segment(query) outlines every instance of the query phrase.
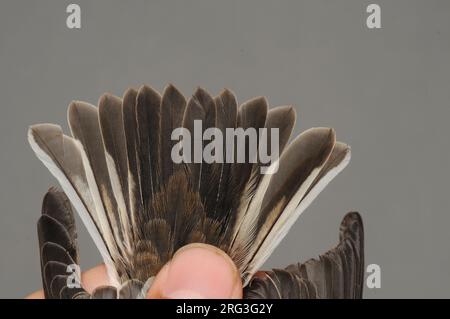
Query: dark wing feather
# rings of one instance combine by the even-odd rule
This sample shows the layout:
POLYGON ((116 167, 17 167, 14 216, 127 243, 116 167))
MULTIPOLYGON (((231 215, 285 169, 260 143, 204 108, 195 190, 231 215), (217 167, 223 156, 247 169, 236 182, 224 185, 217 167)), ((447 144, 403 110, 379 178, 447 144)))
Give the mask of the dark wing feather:
MULTIPOLYGON (((275 157, 270 160, 278 161, 279 155, 283 152, 292 132, 296 118, 295 110, 291 107, 287 106, 281 106, 270 110, 267 115, 264 134, 262 136, 264 143, 258 144, 258 151, 266 156, 270 155, 275 157), (274 139, 278 144, 278 153, 272 145, 273 128, 278 130, 278 140, 274 139)), ((258 216, 260 208, 254 209, 255 205, 259 207, 263 199, 269 185, 270 173, 272 162, 266 162, 267 159, 258 157, 258 163, 252 167, 251 175, 245 193, 249 197, 247 201, 244 201, 239 209, 240 211, 236 224, 234 225, 233 238, 231 244, 232 246, 244 224, 244 230, 247 223, 254 224, 258 216), (265 176, 265 182, 262 181, 265 176)), ((244 235, 253 240, 253 233, 245 233, 244 235)), ((241 242, 244 240, 241 236, 240 240, 241 242)))
POLYGON ((107 168, 109 173, 110 180, 113 193, 116 200, 120 224, 124 239, 129 252, 131 249, 131 221, 129 201, 128 174, 128 168, 127 151, 123 118, 122 101, 120 98, 108 94, 104 94, 100 99, 98 108, 100 125, 106 159, 107 168))
MULTIPOLYGON (((217 166, 217 170, 215 170, 215 179, 217 183, 215 199, 215 203, 211 209, 213 210, 213 216, 221 216, 225 223, 229 219, 227 216, 233 213, 231 206, 233 202, 239 201, 240 194, 235 194, 230 199, 229 195, 233 195, 232 189, 235 178, 232 168, 234 164, 227 161, 226 142, 226 129, 235 129, 237 125, 237 113, 238 111, 237 100, 233 92, 229 90, 224 90, 214 99, 216 106, 217 122, 216 127, 221 130, 223 139, 222 144, 224 146, 222 155, 223 163, 217 166)), ((210 195, 214 197, 214 193, 210 195)))
MULTIPOLYGON (((245 153, 245 163, 238 163, 236 159, 235 163, 237 163, 233 166, 232 191, 239 193, 239 194, 244 193, 245 188, 250 178, 251 173, 255 163, 257 163, 257 155, 259 144, 259 130, 265 127, 268 110, 268 101, 263 97, 259 97, 246 102, 241 105, 238 112, 237 127, 246 130, 253 127, 256 131, 258 142, 253 150, 248 139, 245 144, 246 148, 244 151, 245 153)), ((239 149, 239 145, 237 145, 235 149, 236 150, 235 154, 242 150, 239 149)), ((249 194, 244 194, 244 196, 249 196, 249 194)))
POLYGON ((183 118, 186 106, 186 101, 184 97, 173 85, 168 85, 164 91, 161 103, 161 151, 160 155, 161 161, 161 184, 163 185, 168 183, 170 177, 172 176, 179 166, 174 163, 171 156, 172 149, 176 142, 172 140, 171 136, 174 129, 182 127, 183 123, 183 118))
MULTIPOLYGON (((217 190, 220 177, 221 163, 207 163, 202 157, 202 161, 200 169, 199 179, 200 185, 199 190, 204 209, 208 217, 215 219, 220 218, 216 213, 215 208, 217 200, 217 190)), ((203 89, 199 87, 195 93, 193 98, 201 105, 204 111, 204 118, 202 126, 203 134, 207 129, 216 128, 217 126, 217 108, 214 99, 203 89)), ((204 148, 207 142, 204 142, 202 145, 204 148)))
POLYGON ((41 267, 43 284, 45 297, 49 299, 73 298, 88 294, 81 287, 69 288, 68 286, 69 276, 73 274, 68 267, 77 267, 79 263, 78 256, 77 236, 74 218, 69 201, 65 194, 54 189, 50 189, 44 198, 42 210, 42 215, 38 222, 38 234, 41 257, 41 267))
POLYGON ((229 172, 229 183, 224 191, 224 205, 222 213, 224 217, 222 221, 226 228, 226 246, 232 243, 234 236, 235 225, 239 223, 243 216, 243 211, 238 208, 248 202, 253 194, 252 187, 248 187, 253 167, 258 166, 257 159, 259 143, 259 131, 265 126, 268 109, 268 101, 263 97, 259 97, 250 100, 242 104, 237 111, 237 129, 248 133, 247 129, 251 128, 255 129, 257 141, 256 145, 250 142, 253 141, 247 136, 241 141, 234 137, 234 160, 229 172), (244 156, 244 162, 239 158, 240 154, 244 156))
POLYGON ((124 235, 123 231, 120 227, 120 218, 116 200, 113 192, 107 165, 101 133, 98 110, 95 106, 82 102, 74 102, 69 106, 68 115, 69 124, 73 135, 82 145, 86 156, 82 159, 86 171, 91 171, 87 173, 89 188, 96 204, 98 216, 103 220, 101 229, 108 247, 110 250, 119 272, 123 273, 123 269, 117 264, 117 260, 126 255, 124 244, 124 235))
POLYGON ((139 181, 140 196, 141 205, 143 208, 143 214, 148 211, 149 204, 154 193, 158 190, 160 182, 161 168, 162 163, 159 155, 161 147, 160 135, 161 119, 161 97, 159 93, 147 86, 140 87, 137 97, 136 113, 137 129, 137 142, 136 149, 139 181))
POLYGON ((335 135, 334 130, 327 128, 313 128, 302 133, 288 146, 279 159, 279 169, 275 174, 266 176, 267 190, 262 198, 250 208, 252 213, 246 217, 234 244, 232 256, 236 256, 238 263, 244 273, 250 275, 260 267, 270 254, 301 212, 296 209, 313 181, 327 161, 335 144, 335 135))
POLYGON ((136 231, 138 222, 137 219, 137 215, 142 211, 141 207, 142 207, 141 193, 139 185, 138 152, 138 134, 137 130, 138 126, 137 115, 137 98, 138 92, 133 89, 129 89, 124 94, 122 102, 122 111, 123 125, 126 144, 128 169, 128 194, 131 220, 134 239, 136 239, 137 235, 136 231))
POLYGON ((95 204, 91 192, 86 191, 89 187, 85 170, 82 162, 83 152, 82 146, 78 143, 74 139, 63 134, 61 127, 50 124, 40 124, 31 126, 28 132, 28 138, 31 146, 38 157, 58 180, 67 195, 78 212, 100 252, 106 265, 112 270, 111 254, 107 246, 101 230, 101 225, 102 221, 96 210, 95 204))
POLYGON ((322 128, 309 130, 302 134, 293 142, 280 159, 280 167, 277 173, 273 177, 270 183, 268 191, 265 196, 262 205, 262 211, 258 223, 258 227, 262 227, 266 222, 268 218, 275 217, 279 215, 271 216, 276 208, 283 211, 284 207, 288 204, 288 200, 296 193, 303 184, 310 177, 312 172, 318 168, 321 168, 327 161, 333 149, 335 142, 335 134, 332 129, 322 128))
MULTIPOLYGON (((226 145, 226 129, 228 128, 232 129, 236 128, 237 122, 237 101, 235 95, 229 90, 224 90, 214 99, 217 109, 217 127, 222 131, 223 143, 222 145, 226 145)), ((227 190, 232 187, 231 182, 233 176, 231 172, 232 163, 226 162, 226 147, 223 150, 223 156, 224 162, 221 166, 219 178, 219 182, 217 186, 217 202, 214 208, 214 215, 218 212, 226 213, 229 208, 227 208, 230 204, 227 199, 226 194, 231 193, 227 190)))
POLYGON ((267 140, 268 144, 268 154, 272 153, 271 152, 271 128, 279 128, 279 153, 281 154, 285 148, 288 142, 294 127, 296 119, 296 115, 295 110, 292 106, 280 106, 269 110, 265 126, 267 128, 268 134, 267 140))
POLYGON ((183 119, 183 127, 189 131, 191 139, 189 142, 191 145, 191 154, 187 154, 187 150, 183 150, 186 156, 190 156, 189 161, 187 165, 189 169, 191 177, 191 183, 193 187, 196 191, 200 191, 201 171, 201 167, 202 163, 198 163, 196 156, 202 155, 202 148, 199 155, 197 150, 192 146, 198 145, 203 147, 203 142, 202 137, 204 132, 198 132, 202 134, 202 135, 198 136, 195 134, 194 127, 195 121, 200 121, 204 122, 205 118, 205 110, 195 97, 189 99, 183 119), (191 144, 195 143, 194 145, 191 144))
POLYGON ((362 219, 358 213, 349 213, 343 219, 340 229, 340 242, 335 248, 322 255, 317 259, 312 259, 302 264, 294 264, 289 266, 284 270, 277 270, 256 273, 248 286, 244 289, 244 296, 248 299, 283 298, 310 299, 314 298, 327 299, 362 299, 364 274, 364 233, 362 219))

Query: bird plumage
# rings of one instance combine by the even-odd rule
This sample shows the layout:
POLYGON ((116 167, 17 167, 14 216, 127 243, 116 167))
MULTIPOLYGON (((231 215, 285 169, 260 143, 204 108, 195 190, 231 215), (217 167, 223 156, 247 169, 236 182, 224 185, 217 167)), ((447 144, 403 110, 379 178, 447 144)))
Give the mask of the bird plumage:
MULTIPOLYGON (((287 144, 295 122, 295 112, 292 107, 284 106, 270 109, 266 98, 255 98, 239 106, 232 91, 226 90, 214 97, 200 87, 188 101, 174 86, 168 85, 162 95, 148 86, 128 90, 122 99, 108 94, 100 98, 98 107, 82 102, 74 102, 69 106, 68 117, 72 137, 64 135, 60 127, 52 124, 33 125, 29 130, 29 141, 35 153, 57 179, 86 226, 104 260, 113 286, 100 288, 92 295, 98 297, 139 297, 143 289, 178 249, 189 243, 200 242, 217 246, 226 252, 238 266, 245 287, 270 255, 301 213, 326 185, 347 165, 350 158, 350 148, 345 144, 336 141, 334 130, 327 128, 314 128, 306 131, 287 144), (204 159, 189 163, 174 163, 171 152, 178 141, 172 139, 172 132, 179 127, 187 128, 195 139, 194 121, 202 121, 202 135, 209 128, 218 128, 222 133, 222 142, 226 143, 226 129, 279 129, 279 157, 270 167, 278 167, 274 174, 263 174, 260 169, 264 164, 257 151, 264 147, 268 152, 276 146, 270 143, 271 130, 267 131, 264 141, 259 137, 255 145, 237 143, 231 156, 223 147, 224 162, 209 162, 204 159), (236 156, 242 150, 246 158, 244 162, 238 162, 236 156)), ((68 255, 76 264, 78 258, 73 249, 74 235, 73 218, 65 218, 56 225, 47 213, 41 217, 39 235, 42 246, 47 241, 67 248, 68 255)), ((72 215, 68 205, 49 205, 55 197, 62 203, 64 194, 51 190, 44 201, 44 206, 54 214, 65 216, 72 215)), ((50 277, 60 278, 64 263, 57 259, 45 270, 51 275, 43 276, 45 288, 49 296, 56 296, 47 285, 50 277)), ((54 290, 62 289, 54 279, 54 290)), ((45 262, 48 255, 41 255, 45 262)))
POLYGON ((257 272, 244 291, 244 297, 248 299, 342 299, 358 299, 362 298, 364 274, 364 257, 363 253, 364 241, 364 231, 361 216, 353 212, 346 215, 342 221, 340 229, 339 244, 334 248, 322 255, 317 259, 310 259, 304 263, 292 264, 283 270, 277 269, 266 272, 257 272))
POLYGON ((82 288, 70 289, 67 288, 68 276, 72 273, 68 273, 68 267, 71 265, 79 265, 79 260, 78 253, 77 236, 74 218, 69 201, 64 193, 51 189, 44 198, 42 210, 42 215, 37 224, 41 262, 41 268, 45 297, 48 299, 55 299, 66 298, 71 299, 86 294, 82 288))

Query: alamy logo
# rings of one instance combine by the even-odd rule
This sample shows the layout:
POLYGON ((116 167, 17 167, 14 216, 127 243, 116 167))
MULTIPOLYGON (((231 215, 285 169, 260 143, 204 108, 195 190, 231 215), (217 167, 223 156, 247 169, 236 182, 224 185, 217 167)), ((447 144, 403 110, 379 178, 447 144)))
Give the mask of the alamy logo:
POLYGON ((367 7, 366 12, 371 14, 367 17, 366 23, 368 29, 381 29, 381 7, 377 4, 371 4, 367 7))
POLYGON ((66 11, 69 14, 66 20, 66 24, 69 29, 81 29, 81 9, 79 5, 77 4, 71 4, 67 6, 66 11))
POLYGON ((366 279, 366 284, 369 289, 380 288, 381 288, 381 268, 379 265, 375 264, 371 264, 367 266, 367 273, 369 273, 366 279))
POLYGON ((243 128, 226 128, 224 132, 217 128, 209 128, 203 131, 202 120, 194 120, 194 126, 193 137, 187 128, 177 128, 172 132, 171 139, 177 142, 172 149, 171 156, 173 161, 178 164, 183 163, 200 163, 204 162, 209 164, 214 163, 261 163, 260 172, 263 174, 272 174, 276 173, 278 169, 279 147, 279 128, 270 128, 270 141, 268 141, 269 137, 269 133, 267 128, 260 128, 259 131, 252 127, 244 130, 243 128))
POLYGON ((81 288, 81 274, 80 267, 76 264, 70 264, 69 266, 68 264, 66 271, 68 274, 66 282, 67 287, 71 289, 77 288, 81 288))

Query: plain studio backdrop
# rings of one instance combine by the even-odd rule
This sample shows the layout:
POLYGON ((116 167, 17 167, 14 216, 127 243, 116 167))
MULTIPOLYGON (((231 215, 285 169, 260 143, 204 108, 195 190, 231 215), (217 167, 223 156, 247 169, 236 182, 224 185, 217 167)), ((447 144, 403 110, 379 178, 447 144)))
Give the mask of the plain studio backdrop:
MULTIPOLYGON (((265 268, 286 266, 291 263, 316 257, 337 243, 340 220, 347 211, 356 210, 362 214, 366 232, 366 264, 378 264, 381 268, 381 289, 365 289, 366 298, 417 297, 450 297, 450 192, 450 144, 448 123, 450 118, 450 1, 397 0, 283 1, 240 0, 230 1, 126 1, 118 0, 74 1, 81 6, 82 30, 71 30, 66 27, 68 1, 49 1, 2 0, 0 6, 0 206, 0 298, 21 297, 39 288, 41 284, 36 229, 42 198, 48 188, 58 183, 33 154, 26 139, 28 125, 44 122, 61 124, 67 133, 66 110, 71 100, 78 99, 93 103, 106 91, 120 96, 129 87, 146 83, 161 91, 168 82, 175 84, 187 97, 200 85, 216 96, 224 86, 234 90, 240 102, 255 96, 265 95, 272 106, 293 104, 299 114, 294 134, 315 126, 335 127, 339 139, 351 144, 353 155, 351 163, 325 190, 303 214, 266 264, 265 268), (374 2, 381 6, 382 29, 368 29, 366 7, 374 2)), ((82 268, 86 269, 100 262, 100 257, 83 226, 78 222, 82 268)))

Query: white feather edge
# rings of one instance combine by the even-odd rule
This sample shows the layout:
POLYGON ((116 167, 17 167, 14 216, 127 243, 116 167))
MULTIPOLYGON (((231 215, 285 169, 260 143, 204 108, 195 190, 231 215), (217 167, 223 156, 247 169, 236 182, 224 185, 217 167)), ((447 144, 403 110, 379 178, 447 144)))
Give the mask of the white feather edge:
MULTIPOLYGON (((298 218, 327 185, 347 166, 351 158, 351 150, 349 149, 347 154, 341 162, 320 179, 317 183, 305 197, 301 198, 300 193, 300 189, 291 200, 281 215, 279 220, 275 224, 272 230, 267 237, 254 257, 250 262, 245 274, 244 287, 248 284, 251 278, 258 269, 262 267, 265 262, 269 257, 281 241, 287 234, 298 218), (300 196, 300 204, 298 202, 300 196)), ((317 177, 318 174, 311 174, 308 179, 314 175, 317 177)))
MULTIPOLYGON (((236 242, 241 243, 243 239, 242 236, 246 237, 250 234, 247 231, 241 232, 241 227, 244 227, 255 224, 259 215, 257 214, 251 214, 251 212, 259 212, 261 207, 264 196, 270 183, 271 178, 276 172, 279 166, 280 156, 267 168, 266 174, 261 178, 260 182, 257 186, 255 195, 243 201, 238 208, 238 212, 237 216, 236 225, 234 229, 231 244, 231 250, 232 252, 236 242)), ((257 161, 257 158, 256 154, 254 159, 255 163, 253 167, 259 172, 260 168, 257 161)), ((267 132, 263 130, 263 134, 260 140, 267 140, 267 132)), ((247 194, 250 186, 247 183, 244 193, 247 194)))
MULTIPOLYGON (((235 231, 231 249, 231 253, 233 257, 238 259, 241 266, 246 267, 249 257, 250 259, 254 251, 249 250, 247 256, 240 256, 239 250, 241 245, 247 241, 248 237, 255 233, 254 225, 256 225, 259 215, 264 197, 270 184, 272 178, 278 170, 281 161, 287 153, 290 144, 277 160, 270 165, 267 171, 275 173, 264 175, 253 198, 249 201, 248 201, 238 209, 246 211, 238 215, 243 215, 241 221, 235 231)), ((314 180, 310 181, 309 179, 313 177, 315 179, 319 173, 313 170, 308 178, 304 182, 301 187, 297 192, 298 195, 307 185, 308 189, 314 180)), ((303 132, 294 139, 295 141, 300 139, 311 130, 308 130, 303 132)), ((322 166, 317 169, 321 170, 326 165, 326 161, 322 166)), ((246 244, 251 245, 251 242, 246 244)))
POLYGON ((131 172, 128 169, 128 182, 129 202, 131 214, 131 223, 133 231, 136 229, 138 224, 137 220, 137 216, 138 212, 135 209, 137 204, 134 196, 135 192, 138 192, 136 182, 135 182, 131 172))
MULTIPOLYGON (((244 224, 240 231, 240 232, 244 238, 236 241, 239 245, 236 247, 237 251, 233 250, 233 255, 239 255, 239 246, 246 242, 246 253, 240 261, 240 269, 244 276, 247 272, 252 260, 255 260, 263 248, 264 244, 268 241, 269 236, 275 232, 276 227, 294 211, 294 203, 298 204, 307 192, 325 165, 327 161, 324 161, 321 165, 312 170, 308 177, 306 178, 288 204, 279 216, 278 220, 276 220, 274 224, 264 225, 259 232, 257 238, 252 242, 248 242, 247 237, 255 233, 254 225, 256 224, 262 204, 263 197, 261 198, 261 202, 256 202, 255 206, 250 208, 257 210, 249 210, 249 212, 257 212, 259 213, 250 214, 251 219, 244 224), (267 228, 271 226, 271 230, 267 228), (261 236, 265 236, 262 239, 261 236)), ((262 196, 264 196, 273 175, 271 175, 265 186, 265 190, 262 196)), ((278 165, 287 153, 284 153, 273 165, 278 165)), ((309 131, 305 131, 294 140, 299 140, 309 131)), ((269 253, 270 255, 273 250, 269 253)))
MULTIPOLYGON (((251 270, 262 265, 271 254, 278 244, 273 242, 269 243, 271 239, 279 230, 280 224, 283 224, 289 216, 296 215, 295 220, 299 216, 295 214, 295 208, 304 196, 324 166, 326 162, 320 166, 311 171, 310 175, 305 180, 291 199, 286 207, 280 214, 276 222, 272 225, 265 224, 261 229, 258 235, 262 234, 266 237, 261 241, 261 237, 257 235, 256 244, 252 246, 253 249, 249 250, 246 261, 244 265, 244 278, 248 273, 250 278, 256 271, 251 270), (272 227, 267 234, 266 232, 268 225, 272 227)), ((248 278, 244 284, 247 284, 248 278)), ((283 234, 284 237, 287 234, 283 234)))
POLYGON ((128 253, 131 254, 132 251, 130 238, 131 232, 130 224, 128 218, 126 205, 123 193, 122 188, 116 168, 115 162, 111 155, 105 150, 106 160, 108 170, 110 178, 111 184, 112 189, 117 202, 121 227, 125 242, 123 244, 128 253))
MULTIPOLYGON (((99 189, 89 158, 82 142, 78 139, 75 136, 70 115, 70 108, 67 115, 69 126, 74 141, 80 150, 83 164, 88 184, 94 203, 101 230, 107 245, 114 259, 123 259, 125 248, 123 243, 120 238, 120 230, 116 221, 115 218, 109 220, 108 207, 113 207, 108 196, 102 196, 104 192, 104 189, 99 189)), ((97 113, 97 117, 99 120, 98 113, 98 108, 95 106, 89 103, 79 101, 75 103, 80 103, 86 105, 97 113)), ((108 181, 112 184, 108 167, 108 181)), ((106 152, 104 151, 105 155, 105 162, 106 160, 106 152)), ((103 150, 104 150, 104 145, 102 140, 103 150)))
MULTIPOLYGON (((86 208, 75 189, 73 188, 72 184, 54 161, 47 155, 45 151, 40 148, 33 135, 32 128, 30 128, 28 132, 28 140, 31 147, 36 155, 58 181, 71 202, 74 206, 87 229, 102 257, 107 269, 108 275, 113 285, 119 286, 119 283, 117 279, 117 273, 110 255, 109 254, 104 242, 86 208)), ((84 154, 84 150, 81 148, 82 154, 84 154)))
MULTIPOLYGON (((264 175, 259 185, 255 194, 251 200, 245 202, 239 209, 243 215, 234 232, 231 248, 230 249, 233 259, 238 259, 238 263, 245 263, 245 258, 241 259, 246 256, 241 256, 238 251, 239 247, 250 235, 250 231, 251 225, 255 225, 259 217, 259 214, 264 196, 270 184, 270 181, 273 175, 264 175), (253 214, 250 212, 255 212, 253 214)), ((270 165, 278 165, 280 159, 277 159, 277 161, 270 165)))
MULTIPOLYGON (((96 181, 94 175, 92 168, 83 146, 80 141, 74 139, 76 145, 80 148, 83 165, 85 169, 86 178, 88 183, 89 189, 91 193, 96 209, 97 215, 104 238, 108 247, 109 247, 111 254, 113 254, 115 258, 121 258, 122 256, 119 250, 117 245, 121 245, 122 249, 124 245, 117 240, 113 229, 111 229, 105 209, 103 201, 96 181)), ((116 277, 115 280, 119 285, 119 283, 116 277)))

